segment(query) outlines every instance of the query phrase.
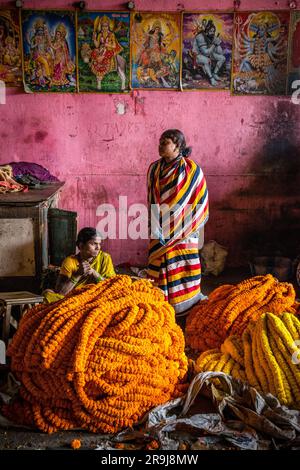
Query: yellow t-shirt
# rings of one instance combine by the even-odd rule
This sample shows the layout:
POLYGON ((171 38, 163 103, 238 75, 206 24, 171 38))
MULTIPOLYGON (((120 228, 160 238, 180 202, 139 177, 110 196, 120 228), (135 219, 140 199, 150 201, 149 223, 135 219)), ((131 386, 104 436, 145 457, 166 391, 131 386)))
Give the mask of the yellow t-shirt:
MULTIPOLYGON (((106 279, 115 276, 115 272, 111 256, 107 252, 100 251, 95 260, 91 263, 91 267, 98 272, 101 279, 100 280, 106 279)), ((78 271, 80 263, 75 255, 71 255, 66 258, 63 262, 60 271, 60 275, 67 276, 70 280, 74 274, 78 271)), ((80 280, 78 284, 82 284, 85 282, 80 280)))

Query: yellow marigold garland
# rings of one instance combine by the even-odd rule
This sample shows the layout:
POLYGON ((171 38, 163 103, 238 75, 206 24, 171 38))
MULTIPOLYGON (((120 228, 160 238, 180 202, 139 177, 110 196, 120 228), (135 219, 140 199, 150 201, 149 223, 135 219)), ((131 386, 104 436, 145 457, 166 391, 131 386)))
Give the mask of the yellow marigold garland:
POLYGON ((185 392, 188 362, 184 352, 184 338, 180 327, 176 324, 174 310, 164 299, 163 293, 146 280, 133 281, 127 276, 117 276, 98 284, 77 289, 61 300, 51 305, 40 305, 33 308, 24 316, 7 352, 11 357, 11 368, 21 383, 19 399, 9 406, 4 407, 5 415, 25 424, 33 425, 45 432, 52 432, 62 429, 83 428, 93 432, 113 433, 138 421, 149 409, 185 392))
POLYGON ((257 276, 246 280, 236 285, 223 285, 213 291, 209 296, 208 300, 202 302, 194 307, 187 318, 185 335, 187 344, 195 350, 202 351, 209 349, 219 348, 227 337, 233 335, 241 335, 250 321, 254 321, 260 317, 263 313, 270 312, 277 314, 288 312, 296 314, 299 312, 299 305, 295 301, 295 292, 292 284, 280 282, 269 274, 265 276, 257 276))
POLYGON ((233 336, 227 338, 221 347, 221 351, 216 349, 206 351, 200 355, 195 364, 195 372, 210 371, 221 371, 248 383, 256 389, 265 393, 271 393, 278 398, 281 403, 296 409, 300 409, 300 365, 293 363, 292 358, 293 354, 298 351, 296 340, 300 340, 300 321, 294 314, 286 313, 276 315, 269 313, 265 313, 255 322, 251 322, 241 337, 233 336))

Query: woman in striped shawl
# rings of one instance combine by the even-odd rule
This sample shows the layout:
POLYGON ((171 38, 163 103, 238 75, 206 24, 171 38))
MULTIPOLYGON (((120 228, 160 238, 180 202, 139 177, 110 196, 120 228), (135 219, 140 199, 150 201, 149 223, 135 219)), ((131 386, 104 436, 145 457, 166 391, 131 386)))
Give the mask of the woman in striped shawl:
POLYGON ((155 280, 155 285, 163 290, 167 301, 174 307, 176 314, 182 313, 189 309, 202 298, 200 285, 201 281, 201 269, 198 245, 199 230, 203 227, 208 218, 208 195, 205 178, 201 169, 194 161, 188 158, 192 150, 187 145, 182 131, 172 129, 164 132, 161 136, 159 143, 159 153, 161 158, 150 165, 148 172, 148 195, 150 230, 150 241, 148 265, 148 275, 155 280))

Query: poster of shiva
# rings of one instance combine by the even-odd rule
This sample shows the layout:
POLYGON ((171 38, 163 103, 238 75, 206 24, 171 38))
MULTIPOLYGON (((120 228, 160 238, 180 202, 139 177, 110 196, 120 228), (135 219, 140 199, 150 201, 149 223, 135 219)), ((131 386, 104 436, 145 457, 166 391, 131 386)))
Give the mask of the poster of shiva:
POLYGON ((133 16, 131 34, 132 60, 132 87, 142 89, 179 89, 180 58, 180 13, 152 13, 136 12, 133 16))
POLYGON ((129 91, 130 75, 130 14, 126 12, 97 12, 86 11, 78 13, 77 24, 78 57, 79 77, 79 90, 86 92, 124 92, 129 91))
POLYGON ((22 82, 22 64, 21 55, 20 30, 19 11, 13 10, 0 10, 0 80, 9 86, 19 86, 22 82))
POLYGON ((45 11, 31 10, 22 10, 22 17, 23 50, 24 58, 23 62, 24 70, 24 81, 25 91, 30 92, 73 92, 77 91, 76 75, 76 53, 75 30, 75 16, 74 12, 49 10, 45 11))
POLYGON ((182 28, 182 90, 217 89, 230 89, 230 85, 232 54, 233 18, 233 13, 187 13, 183 13, 182 28))
POLYGON ((289 47, 288 68, 288 94, 292 94, 300 85, 300 11, 294 11, 291 16, 290 33, 289 47), (299 81, 297 85, 296 81, 299 81))
POLYGON ((267 11, 259 12, 244 12, 236 13, 234 19, 234 46, 232 80, 232 94, 241 95, 255 94, 260 95, 286 95, 287 71, 287 59, 290 12, 280 11, 275 12, 267 11))

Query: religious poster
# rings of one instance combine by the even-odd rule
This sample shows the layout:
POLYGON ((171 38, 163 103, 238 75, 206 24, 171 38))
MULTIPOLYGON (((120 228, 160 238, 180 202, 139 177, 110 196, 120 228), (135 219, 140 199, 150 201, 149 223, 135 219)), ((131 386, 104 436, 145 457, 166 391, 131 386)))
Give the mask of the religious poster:
POLYGON ((232 54, 233 18, 233 13, 209 13, 184 13, 182 21, 182 90, 217 89, 230 89, 230 85, 232 54))
POLYGON ((135 12, 132 19, 131 36, 132 58, 132 87, 142 89, 179 89, 180 58, 180 14, 176 13, 140 12, 135 12))
POLYGON ((78 57, 79 77, 79 90, 87 92, 124 92, 129 91, 130 77, 130 14, 126 12, 97 12, 86 11, 78 13, 77 24, 78 57))
POLYGON ((234 21, 234 48, 233 59, 232 90, 233 94, 242 95, 254 94, 261 95, 282 95, 286 94, 287 73, 287 57, 290 13, 283 11, 261 11, 259 12, 240 12, 235 14, 234 21))
POLYGON ((299 88, 300 82, 300 11, 292 12, 291 18, 290 31, 289 51, 288 68, 288 94, 291 94, 297 88, 299 88), (299 80, 299 84, 294 83, 299 80))
POLYGON ((75 13, 70 11, 59 11, 49 10, 45 11, 33 10, 22 10, 22 21, 24 81, 25 91, 30 92, 74 92, 77 90, 76 77, 76 53, 75 30, 75 13))
POLYGON ((22 64, 21 55, 20 32, 19 10, 0 10, 0 80, 9 86, 19 86, 22 82, 22 64))

